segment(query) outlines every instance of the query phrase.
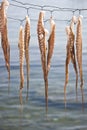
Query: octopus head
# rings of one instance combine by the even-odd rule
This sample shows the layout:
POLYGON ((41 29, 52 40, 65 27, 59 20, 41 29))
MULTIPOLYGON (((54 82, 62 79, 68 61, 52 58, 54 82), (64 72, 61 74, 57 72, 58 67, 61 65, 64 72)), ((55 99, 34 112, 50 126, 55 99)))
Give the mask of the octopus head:
POLYGON ((45 17, 45 11, 41 11, 40 13, 40 17, 43 18, 45 17))
POLYGON ((51 26, 50 34, 52 31, 53 27, 55 24, 54 20, 53 20, 51 16, 50 21, 50 28, 51 26))
POLYGON ((26 16, 26 20, 30 25, 30 20, 27 14, 26 16))
POLYGON ((81 15, 79 15, 78 20, 78 22, 82 23, 83 16, 81 15))
POLYGON ((51 26, 55 24, 54 20, 53 20, 51 16, 50 20, 50 24, 51 26))
POLYGON ((75 25, 77 23, 77 19, 76 16, 74 16, 73 15, 72 20, 75 25))
POLYGON ((9 4, 8 0, 4 0, 1 2, 3 2, 5 6, 9 6, 9 4))

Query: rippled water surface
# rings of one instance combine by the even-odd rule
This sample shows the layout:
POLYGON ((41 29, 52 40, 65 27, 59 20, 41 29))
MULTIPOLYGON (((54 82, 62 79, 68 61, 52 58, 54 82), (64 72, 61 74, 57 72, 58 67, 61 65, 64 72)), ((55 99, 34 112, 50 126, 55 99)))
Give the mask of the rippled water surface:
MULTIPOLYGON (((82 103, 82 95, 80 89, 80 81, 78 84, 78 101, 76 101, 75 82, 75 75, 72 64, 70 64, 69 69, 69 82, 67 88, 67 105, 65 110, 64 103, 64 91, 65 69, 66 47, 66 37, 65 28, 68 23, 63 21, 55 21, 56 23, 56 39, 55 43, 54 54, 52 58, 51 67, 49 74, 49 87, 48 108, 48 112, 46 113, 45 107, 44 86, 43 75, 41 66, 40 55, 37 37, 37 31, 36 29, 37 25, 37 21, 31 21, 31 29, 30 52, 30 82, 29 97, 27 102, 26 99, 27 86, 26 77, 26 65, 24 62, 24 73, 25 79, 23 93, 23 105, 20 105, 19 98, 20 73, 19 66, 19 59, 18 40, 18 36, 19 32, 20 22, 16 20, 8 19, 8 28, 9 38, 11 49, 11 75, 10 84, 8 81, 8 77, 7 72, 5 66, 1 44, 0 45, 0 130, 87 130, 87 59, 87 20, 83 18, 83 64, 84 86, 84 98, 83 96, 84 103, 82 103)), ((38 0, 34 1, 35 0, 29 1, 31 0, 23 0, 22 2, 26 3, 24 2, 40 5, 49 5, 61 7, 74 8, 87 8, 87 1, 85 0, 62 0, 64 1, 58 0, 46 0, 42 1, 38 0)), ((24 18, 26 14, 26 10, 20 8, 14 7, 10 4, 8 11, 8 16, 10 17, 22 19, 24 18)), ((59 12, 55 13, 54 11, 53 16, 53 17, 59 19, 71 19, 72 17, 72 13, 68 12, 59 12)), ((30 13, 30 17, 31 19, 35 18, 38 19, 39 10, 32 10, 28 13, 30 13)), ((87 17, 87 11, 84 11, 80 13, 85 17, 87 17)), ((49 30, 49 22, 48 22, 44 24, 49 30)), ((50 14, 46 12, 46 18, 49 18, 50 14)), ((8 1, 12 3, 14 2, 8 1)))

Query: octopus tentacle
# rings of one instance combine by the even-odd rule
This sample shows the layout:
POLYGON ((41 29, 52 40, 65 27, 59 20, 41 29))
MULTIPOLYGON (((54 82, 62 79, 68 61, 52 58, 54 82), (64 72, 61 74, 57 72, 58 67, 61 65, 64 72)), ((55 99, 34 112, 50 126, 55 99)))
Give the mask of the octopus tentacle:
POLYGON ((76 96, 77 98, 77 93, 78 79, 78 73, 76 61, 75 50, 74 44, 75 40, 74 29, 74 24, 78 23, 77 22, 77 20, 76 16, 73 16, 71 22, 70 26, 71 34, 71 49, 72 47, 71 52, 71 58, 72 62, 76 75, 76 96))
POLYGON ((43 21, 44 17, 44 13, 42 10, 39 15, 38 23, 37 28, 38 39, 40 52, 41 54, 41 60, 42 64, 43 74, 45 85, 45 93, 46 105, 46 109, 48 105, 48 83, 47 70, 46 54, 46 36, 48 31, 44 28, 44 25, 43 21))
POLYGON ((75 54, 75 49, 73 45, 73 53, 71 54, 71 58, 73 65, 76 75, 76 98, 77 96, 77 92, 78 80, 78 72, 77 67, 75 54))
POLYGON ((50 66, 51 60, 53 53, 55 40, 55 23, 52 18, 51 16, 50 22, 51 28, 50 35, 48 41, 48 49, 47 62, 47 76, 49 71, 50 70, 50 66))
POLYGON ((6 66, 8 73, 8 77, 10 80, 10 47, 8 37, 7 23, 7 18, 5 9, 7 5, 8 6, 9 6, 9 2, 7 0, 3 0, 2 4, 1 2, 0 13, 0 26, 1 38, 1 42, 4 55, 4 59, 5 59, 6 66))
POLYGON ((66 66, 65 79, 64 92, 64 96, 65 106, 66 104, 66 88, 68 81, 68 76, 69 78, 68 74, 69 76, 68 72, 69 74, 68 70, 68 66, 70 62, 70 59, 72 61, 73 65, 76 75, 76 95, 77 93, 78 76, 78 73, 77 68, 75 55, 75 51, 74 44, 75 38, 73 30, 74 24, 76 21, 74 20, 76 20, 74 16, 71 21, 71 22, 70 26, 68 26, 66 27, 67 39, 67 51, 66 62, 66 66))
POLYGON ((23 69, 24 59, 24 31, 21 25, 19 33, 19 44, 18 42, 19 50, 20 64, 20 101, 22 104, 22 90, 24 83, 24 73, 23 69))
POLYGON ((79 16, 77 24, 77 29, 76 42, 76 52, 78 65, 80 77, 81 85, 82 88, 83 84, 83 76, 82 63, 82 18, 83 17, 79 16))
POLYGON ((9 4, 10 3, 6 0, 3 0, 0 7, 0 31, 1 33, 3 29, 6 22, 7 17, 6 14, 6 9, 8 8, 9 4))
POLYGON ((66 105, 66 87, 68 83, 69 76, 68 67, 71 59, 70 48, 70 38, 69 40, 70 29, 68 25, 66 28, 67 40, 66 52, 67 51, 66 57, 65 70, 65 79, 64 92, 64 97, 65 107, 66 105))
POLYGON ((30 35, 30 21, 28 16, 26 16, 26 20, 25 29, 24 42, 24 47, 25 45, 24 49, 25 47, 25 53, 26 63, 27 77, 27 97, 28 99, 28 95, 29 83, 29 72, 30 72, 29 68, 30 70, 29 65, 29 49, 30 35))

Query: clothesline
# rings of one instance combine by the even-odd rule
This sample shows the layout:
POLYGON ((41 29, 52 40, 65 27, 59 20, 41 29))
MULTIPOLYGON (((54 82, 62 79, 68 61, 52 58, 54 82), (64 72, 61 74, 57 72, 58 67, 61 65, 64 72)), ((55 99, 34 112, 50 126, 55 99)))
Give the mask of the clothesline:
MULTIPOLYGON (((25 20, 25 18, 22 19, 10 17, 8 15, 8 19, 15 21, 18 21, 21 25, 25 20)), ((56 21, 67 22, 67 23, 71 21, 71 20, 64 19, 66 20, 58 19, 54 19, 55 21, 56 23, 56 21)), ((37 21, 37 19, 30 19, 30 21, 38 22, 37 21)), ((44 19, 44 23, 48 22, 50 19, 46 19, 45 21, 44 19)))
MULTIPOLYGON (((32 6, 32 8, 39 7, 37 8, 43 9, 48 8, 55 9, 53 11, 59 10, 62 11, 71 11, 72 12, 81 11, 79 12, 87 10, 85 7, 85 9, 79 8, 64 8, 56 6, 43 5, 39 5, 27 3, 20 2, 16 0, 12 0, 10 1, 14 2, 18 4, 19 4, 23 5, 18 7, 28 8, 26 7, 22 7, 25 6, 32 6)), ((12 4, 10 4, 14 6, 16 5, 12 4)), ((17 4, 16 6, 18 6, 17 4)))
MULTIPOLYGON (((27 14, 30 18, 30 21, 32 21, 36 22, 38 19, 39 18, 35 19, 37 18, 31 18, 30 15, 33 9, 34 10, 39 11, 43 10, 49 12, 51 17, 52 15, 55 21, 56 22, 60 21, 63 22, 70 23, 72 17, 74 15, 78 15, 82 14, 83 11, 87 11, 86 7, 85 9, 77 8, 65 8, 61 7, 63 8, 57 6, 43 5, 39 5, 27 3, 20 2, 16 0, 11 0, 10 5, 10 7, 17 7, 23 9, 25 9, 26 12, 26 16, 27 14), (57 12, 60 13, 58 12, 62 13, 61 12, 65 13, 66 12, 70 12, 72 16, 71 15, 71 18, 66 18, 62 19, 59 17, 54 18, 54 16, 57 12)), ((24 18, 16 18, 12 16, 9 15, 9 12, 8 15, 8 19, 16 21, 19 21, 21 25, 25 20, 25 16, 26 17, 25 15, 24 18)), ((50 18, 45 18, 44 21, 45 23, 49 21, 50 18)), ((85 16, 83 16, 83 20, 87 20, 87 17, 85 16)))

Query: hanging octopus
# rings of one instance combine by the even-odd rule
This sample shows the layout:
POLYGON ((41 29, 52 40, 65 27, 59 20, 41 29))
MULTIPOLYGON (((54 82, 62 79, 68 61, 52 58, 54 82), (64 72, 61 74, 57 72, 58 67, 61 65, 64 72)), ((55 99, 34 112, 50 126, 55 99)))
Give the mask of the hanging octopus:
POLYGON ((42 10, 39 15, 39 18, 37 28, 38 39, 41 56, 41 58, 43 73, 45 85, 45 94, 46 104, 46 108, 48 105, 48 83, 47 72, 47 68, 46 55, 46 36, 48 32, 44 27, 43 18, 44 20, 44 13, 42 10))
POLYGON ((8 78, 10 79, 10 47, 8 39, 8 35, 7 24, 6 8, 7 7, 9 6, 9 2, 7 0, 3 0, 2 4, 1 2, 0 13, 0 26, 1 40, 2 47, 3 51, 6 64, 6 67, 8 71, 8 76, 9 74, 8 78))
MULTIPOLYGON (((25 29, 24 42, 25 56, 26 61, 27 75, 27 94, 28 94, 29 82, 29 49, 30 35, 30 21, 28 16, 26 16, 26 20, 25 29)), ((28 95, 26 96, 28 97, 28 95)))
POLYGON ((66 27, 67 39, 67 45, 66 49, 67 49, 66 64, 65 69, 66 67, 65 77, 65 81, 64 92, 64 96, 65 106, 66 104, 66 87, 68 82, 69 76, 68 68, 70 61, 70 59, 72 63, 76 74, 76 94, 77 92, 78 77, 78 72, 76 63, 75 50, 74 44, 75 38, 75 36, 73 30, 74 24, 76 21, 75 15, 72 19, 70 26, 68 26, 66 27))
POLYGON ((20 27, 19 36, 19 40, 18 44, 19 50, 20 64, 20 102, 22 105, 22 90, 24 83, 24 73, 23 69, 24 59, 24 31, 22 26, 20 27))
POLYGON ((47 76, 50 69, 51 60, 53 53, 55 40, 55 23, 52 18, 51 16, 50 20, 50 24, 51 28, 50 35, 48 41, 48 49, 47 62, 47 76))
POLYGON ((81 85, 82 88, 83 84, 83 77, 82 64, 82 16, 80 15, 77 22, 77 28, 76 41, 76 52, 78 65, 80 77, 81 85))
POLYGON ((6 14, 6 9, 8 8, 9 4, 10 3, 6 0, 3 0, 0 7, 0 31, 1 33, 6 22, 7 17, 6 14))

